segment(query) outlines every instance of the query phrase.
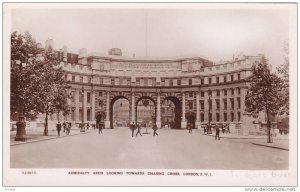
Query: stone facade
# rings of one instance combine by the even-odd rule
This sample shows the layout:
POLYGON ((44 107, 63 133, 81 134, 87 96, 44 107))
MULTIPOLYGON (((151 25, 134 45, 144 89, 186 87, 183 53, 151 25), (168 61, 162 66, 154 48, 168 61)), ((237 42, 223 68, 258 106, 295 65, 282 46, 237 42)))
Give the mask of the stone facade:
POLYGON ((105 112, 105 127, 113 127, 113 103, 122 98, 128 100, 130 107, 130 113, 129 117, 131 121, 137 121, 137 106, 142 99, 149 99, 155 104, 155 121, 159 128, 162 124, 162 106, 166 100, 172 102, 175 115, 174 120, 175 128, 186 128, 188 122, 190 118, 186 117, 193 115, 194 119, 194 125, 197 127, 208 122, 209 120, 213 123, 221 123, 226 122, 234 124, 242 123, 245 115, 245 97, 249 83, 247 80, 251 73, 251 66, 262 59, 262 55, 254 56, 240 56, 230 61, 217 64, 205 59, 199 57, 185 58, 175 58, 165 59, 132 57, 128 58, 120 55, 113 55, 87 54, 86 49, 81 49, 79 55, 73 54, 68 54, 65 46, 63 51, 57 53, 63 56, 61 64, 66 73, 65 78, 70 81, 73 98, 69 101, 71 113, 66 119, 70 121, 81 121, 81 117, 85 121, 94 121, 98 112, 105 112))

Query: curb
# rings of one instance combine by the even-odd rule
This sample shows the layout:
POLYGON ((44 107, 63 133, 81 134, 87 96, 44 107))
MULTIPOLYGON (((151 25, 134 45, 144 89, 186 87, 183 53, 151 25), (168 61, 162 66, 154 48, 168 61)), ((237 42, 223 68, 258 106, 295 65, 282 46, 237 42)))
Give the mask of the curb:
POLYGON ((66 137, 79 135, 84 134, 91 133, 89 132, 85 132, 81 133, 77 133, 75 134, 62 136, 58 137, 54 137, 42 139, 35 140, 23 142, 18 143, 10 144, 10 146, 20 145, 25 144, 38 142, 47 140, 58 139, 66 137))
POLYGON ((257 143, 251 143, 254 145, 262 146, 276 149, 284 150, 289 151, 289 149, 281 147, 271 146, 266 145, 257 143))
MULTIPOLYGON (((264 138, 250 137, 228 137, 220 136, 220 138, 229 139, 266 139, 264 138)), ((215 137, 215 135, 213 134, 202 134, 208 136, 215 137)), ((287 140, 289 139, 279 138, 274 138, 277 140, 287 140)))

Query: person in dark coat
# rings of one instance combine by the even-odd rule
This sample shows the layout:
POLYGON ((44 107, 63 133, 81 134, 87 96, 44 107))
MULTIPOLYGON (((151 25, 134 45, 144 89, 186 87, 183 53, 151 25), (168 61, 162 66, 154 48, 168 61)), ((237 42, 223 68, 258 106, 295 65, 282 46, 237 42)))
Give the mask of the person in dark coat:
POLYGON ((216 131, 215 140, 218 140, 216 139, 220 140, 219 133, 220 135, 220 131, 219 127, 216 127, 216 131))
POLYGON ((132 132, 132 137, 134 137, 135 123, 133 121, 130 125, 130 128, 132 132))
POLYGON ((68 122, 67 125, 67 135, 71 134, 70 133, 71 127, 71 122, 68 122))
POLYGON ((61 128, 62 126, 60 122, 59 121, 58 124, 56 126, 58 134, 59 137, 60 135, 61 128))
POLYGON ((62 125, 63 127, 63 131, 65 134, 66 130, 66 122, 65 121, 62 125))
POLYGON ((102 131, 104 127, 104 124, 101 120, 101 123, 100 121, 98 125, 99 129, 99 135, 101 133, 102 135, 102 131))
POLYGON ((158 129, 157 125, 155 123, 152 128, 154 132, 153 131, 153 136, 157 135, 158 137, 158 133, 156 132, 158 129))
POLYGON ((189 124, 188 123, 187 128, 189 131, 189 133, 192 133, 192 126, 193 125, 189 124))
POLYGON ((136 137, 139 133, 140 135, 141 136, 142 136, 141 131, 140 133, 141 127, 140 123, 139 125, 138 123, 136 126, 137 128, 137 130, 136 137))

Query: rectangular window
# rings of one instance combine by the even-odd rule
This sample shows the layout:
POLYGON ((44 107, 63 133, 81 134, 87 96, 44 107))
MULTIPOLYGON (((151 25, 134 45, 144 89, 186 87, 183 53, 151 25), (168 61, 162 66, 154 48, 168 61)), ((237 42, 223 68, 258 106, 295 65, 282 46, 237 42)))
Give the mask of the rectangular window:
POLYGON ((216 121, 219 122, 220 120, 220 114, 218 113, 216 113, 216 121))
POLYGON ((81 76, 80 79, 80 83, 83 83, 83 76, 81 76))
POLYGON ((220 90, 217 90, 216 93, 217 96, 220 96, 220 90))
POLYGON ((238 121, 241 121, 241 115, 239 111, 238 114, 238 121))
POLYGON ((239 96, 241 92, 240 88, 237 88, 238 92, 239 96))
POLYGON ((209 84, 213 83, 212 82, 212 78, 207 79, 209 80, 209 84))
POLYGON ((99 92, 99 97, 102 97, 103 95, 103 94, 100 90, 99 92))
POLYGON ((210 99, 209 105, 209 109, 212 109, 212 101, 210 99))
POLYGON ((200 104, 201 110, 204 110, 204 101, 202 100, 201 99, 200 104))
POLYGON ((209 121, 212 121, 212 113, 209 113, 209 121))
POLYGON ((227 99, 224 99, 224 101, 223 99, 224 109, 227 109, 227 99))
POLYGON ((216 77, 216 82, 218 85, 219 81, 219 77, 216 77))
POLYGON ((226 84, 227 80, 227 77, 225 75, 224 77, 224 81, 226 84))
POLYGON ((161 80, 161 85, 164 86, 165 86, 165 80, 161 80))
POLYGON ((201 85, 204 85, 204 79, 201 79, 201 85))
POLYGON ((181 80, 177 80, 177 85, 180 86, 181 84, 181 80))
POLYGON ((102 84, 103 84, 103 78, 99 78, 99 83, 102 84))
POLYGON ((234 89, 231 89, 231 95, 234 95, 234 89))
POLYGON ((240 98, 237 98, 238 109, 240 109, 241 105, 240 98))
POLYGON ((231 81, 234 81, 234 75, 231 75, 231 81))
POLYGON ((234 109, 234 99, 232 98, 230 99, 231 105, 231 109, 234 109))
POLYGON ((88 77, 88 83, 91 83, 91 77, 88 77))
POLYGON ((115 85, 115 80, 113 79, 111 79, 111 85, 115 85))
POLYGON ((87 103, 90 103, 91 99, 91 95, 88 91, 87 93, 87 103))
POLYGON ((192 85, 192 79, 189 79, 189 85, 192 85))
POLYGON ((127 79, 127 85, 130 85, 131 84, 130 79, 127 79))
POLYGON ((240 80, 240 73, 238 73, 238 80, 240 80))
POLYGON ((205 92, 201 91, 201 97, 204 97, 204 93, 205 92))
POLYGON ((144 79, 144 86, 148 86, 148 79, 144 79))
POLYGON ((193 109, 193 102, 190 102, 189 105, 189 109, 193 109))
POLYGON ((189 96, 190 98, 193 97, 193 92, 189 92, 189 96))
POLYGON ((224 113, 224 122, 228 121, 227 120, 227 113, 224 113))
POLYGON ((227 90, 224 90, 224 96, 227 96, 227 90))
POLYGON ((82 102, 83 100, 83 93, 81 92, 79 92, 79 102, 82 102))
POLYGON ((231 113, 231 122, 235 121, 234 120, 234 113, 231 113))
POLYGON ((219 111, 220 107, 220 102, 217 98, 216 100, 216 107, 219 111))
POLYGON ((75 82, 75 76, 72 76, 72 82, 75 82))
POLYGON ((173 80, 169 80, 169 86, 173 86, 173 80))

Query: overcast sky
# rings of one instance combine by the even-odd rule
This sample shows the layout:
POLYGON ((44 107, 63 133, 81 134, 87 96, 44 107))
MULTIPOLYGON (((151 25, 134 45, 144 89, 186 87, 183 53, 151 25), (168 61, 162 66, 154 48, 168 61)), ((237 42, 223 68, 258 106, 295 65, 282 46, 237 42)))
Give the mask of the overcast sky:
POLYGON ((79 48, 87 48, 88 52, 94 52, 107 53, 109 48, 117 47, 122 49, 123 55, 131 56, 135 53, 136 56, 162 57, 171 57, 198 56, 217 62, 221 60, 228 60, 232 59, 233 54, 237 55, 240 53, 247 55, 255 55, 263 53, 269 58, 271 64, 277 65, 282 62, 282 46, 284 41, 288 41, 289 37, 289 16, 287 11, 276 9, 223 9, 219 8, 215 9, 204 9, 200 7, 195 9, 181 9, 183 8, 171 9, 166 8, 160 9, 101 9, 97 8, 91 9, 68 9, 64 8, 58 9, 28 9, 14 9, 12 12, 12 31, 17 31, 23 33, 28 30, 36 39, 44 45, 45 40, 49 38, 54 39, 54 49, 61 49, 63 45, 67 46, 69 52, 78 53, 79 48))

